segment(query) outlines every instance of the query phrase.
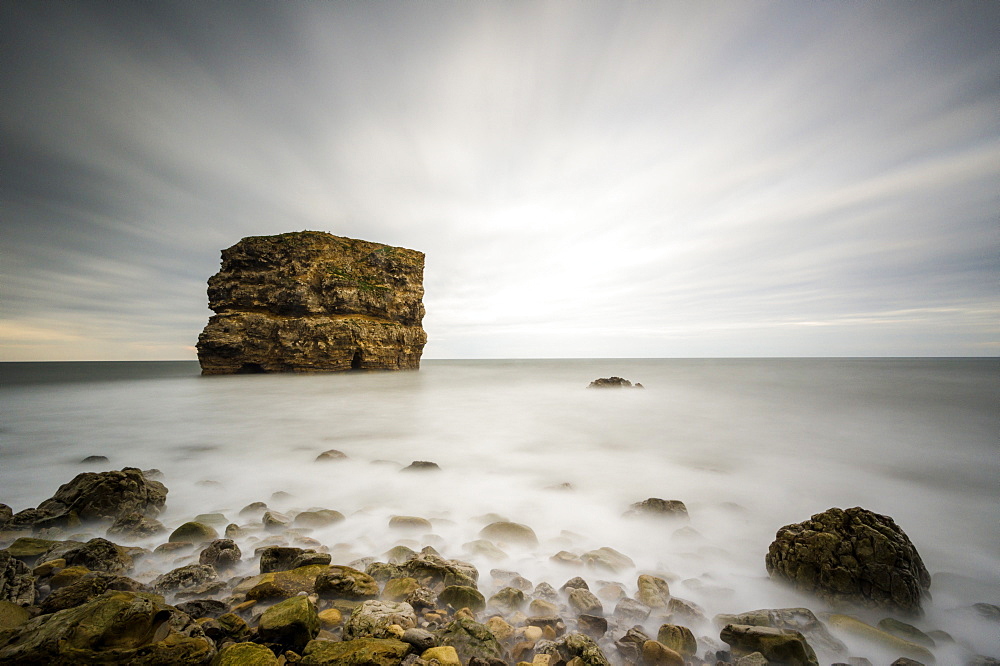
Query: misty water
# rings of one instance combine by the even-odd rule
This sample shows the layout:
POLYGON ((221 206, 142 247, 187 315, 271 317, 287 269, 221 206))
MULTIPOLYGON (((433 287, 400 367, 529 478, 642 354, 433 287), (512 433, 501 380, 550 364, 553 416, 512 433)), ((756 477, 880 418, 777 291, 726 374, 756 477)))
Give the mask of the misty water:
MULTIPOLYGON (((238 511, 255 500, 287 513, 318 507, 340 510, 348 519, 310 535, 330 547, 336 564, 382 554, 396 543, 433 546, 445 556, 470 561, 481 570, 480 589, 488 596, 495 589, 489 571, 498 567, 557 587, 580 574, 596 589, 601 581, 619 581, 633 594, 637 572, 668 577, 673 595, 695 602, 710 616, 771 607, 805 606, 821 613, 825 605, 769 580, 763 558, 778 528, 832 507, 860 506, 892 517, 914 542, 934 580, 923 618, 907 620, 922 628, 946 630, 957 642, 937 648, 938 663, 961 663, 968 652, 1000 657, 999 625, 968 608, 973 602, 1000 603, 1000 359, 708 359, 692 360, 426 361, 419 372, 200 377, 196 363, 0 363, 0 501, 18 510, 40 503, 86 467, 79 462, 88 455, 106 455, 108 468, 159 468, 170 491, 161 521, 171 529, 201 513, 222 511, 231 522, 246 523, 238 511), (538 548, 505 546, 507 558, 495 561, 463 548, 496 516, 530 525, 540 538, 538 548), (549 559, 561 550, 578 554, 607 545, 632 558, 637 568, 618 574, 566 567, 549 559), (685 524, 621 518, 630 504, 651 497, 683 500, 691 519, 685 524), (402 534, 387 527, 394 514, 430 518, 433 534, 402 534), (615 374, 644 384, 644 390, 587 390, 590 380, 615 374), (441 472, 402 474, 399 468, 415 460, 435 461, 441 472), (315 462, 327 448, 345 452, 347 461, 315 462)), ((886 664, 897 656, 839 635, 858 654, 886 664)), ((240 543, 248 560, 259 533, 240 543)), ((719 637, 717 628, 696 627, 695 635, 719 637)), ((886 615, 861 612, 858 616, 873 622, 886 615)), ((150 548, 165 539, 140 542, 150 548)))

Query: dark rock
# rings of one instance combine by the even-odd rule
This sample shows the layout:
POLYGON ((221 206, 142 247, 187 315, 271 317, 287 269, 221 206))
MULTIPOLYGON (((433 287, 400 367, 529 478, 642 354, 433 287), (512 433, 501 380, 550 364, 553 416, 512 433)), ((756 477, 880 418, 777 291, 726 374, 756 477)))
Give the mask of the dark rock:
POLYGON ((257 501, 259 502, 252 502, 239 511, 239 516, 257 516, 262 515, 264 511, 268 510, 268 507, 266 503, 257 501))
POLYGON ((404 472, 435 471, 440 471, 440 467, 437 463, 428 461, 414 461, 410 464, 399 471, 404 472))
POLYGON ((638 626, 629 629, 622 637, 615 641, 615 645, 619 653, 628 661, 632 663, 640 663, 642 659, 642 651, 643 645, 651 638, 638 626))
POLYGON ((0 528, 4 527, 9 523, 10 523, 14 515, 12 509, 8 505, 0 503, 0 528))
POLYGON ((846 646, 829 632, 823 623, 808 608, 786 608, 782 609, 762 609, 732 615, 728 614, 717 615, 714 619, 715 624, 720 627, 730 624, 760 626, 800 632, 811 645, 819 646, 832 653, 845 654, 847 650, 846 646))
POLYGON ((133 567, 133 559, 123 548, 112 542, 102 538, 94 538, 84 544, 64 552, 61 556, 66 562, 67 566, 83 566, 92 571, 101 571, 113 574, 124 574, 133 567))
POLYGON ((689 515, 685 504, 679 500, 666 500, 659 498, 648 498, 648 499, 632 504, 629 509, 624 515, 626 517, 644 516, 679 519, 688 519, 689 515))
POLYGON ((76 607, 36 617, 11 631, 0 634, 0 663, 29 664, 205 664, 215 655, 215 645, 189 616, 165 604, 154 595, 109 590, 92 601, 76 607))
POLYGON ((240 643, 251 639, 252 631, 245 621, 234 613, 228 612, 200 622, 206 634, 218 645, 228 641, 240 643))
POLYGON ((180 590, 189 590, 217 579, 217 572, 212 566, 203 564, 191 564, 174 569, 155 578, 151 584, 154 590, 159 593, 176 592, 180 590))
POLYGON ((199 555, 199 563, 213 566, 218 571, 223 571, 231 568, 237 565, 241 560, 241 550, 235 542, 229 539, 216 539, 209 544, 199 555))
POLYGON ((581 589, 588 590, 590 589, 586 581, 580 577, 574 577, 570 579, 560 587, 560 591, 566 592, 568 594, 571 589, 581 589))
POLYGON ((685 657, 694 657, 697 653, 697 642, 691 630, 686 627, 672 624, 662 624, 658 630, 656 640, 670 649, 685 657))
POLYGON ((89 602, 99 597, 109 590, 131 592, 140 592, 146 590, 142 584, 128 577, 102 572, 91 572, 80 577, 73 582, 52 592, 42 601, 40 608, 43 613, 51 613, 79 606, 89 602))
POLYGON ((336 371, 356 369, 416 369, 427 337, 421 325, 424 314, 422 277, 425 256, 417 251, 308 231, 248 238, 223 251, 221 269, 208 282, 209 307, 215 312, 196 343, 203 374, 336 371))
POLYGON ((168 542, 188 542, 199 544, 217 539, 219 535, 214 528, 206 524, 195 521, 188 521, 177 528, 169 535, 168 542))
POLYGON ((494 635, 483 625, 469 619, 459 618, 452 622, 435 634, 439 645, 454 647, 460 658, 464 664, 473 658, 496 659, 504 659, 506 654, 494 635))
POLYGON ((857 507, 845 510, 834 508, 813 516, 811 520, 781 527, 764 560, 771 577, 791 582, 797 589, 809 592, 833 604, 859 604, 863 606, 895 609, 910 613, 920 613, 921 596, 930 588, 930 577, 917 551, 907 536, 890 517, 857 507))
POLYGON ((819 666, 815 653, 800 632, 771 628, 729 624, 722 629, 720 636, 723 641, 730 645, 733 655, 738 657, 758 652, 771 662, 777 662, 794 666, 819 666))
POLYGON ((644 388, 641 384, 638 383, 633 386, 632 382, 624 378, 613 376, 613 377, 594 379, 588 386, 588 388, 644 388))
POLYGON ((102 463, 108 463, 109 459, 105 456, 101 455, 91 455, 86 457, 81 460, 81 464, 102 463))
POLYGON ((889 665, 892 666, 924 666, 923 663, 909 658, 903 657, 899 657, 889 665))
POLYGON ((475 588, 470 586, 454 585, 445 587, 438 597, 440 603, 448 605, 456 610, 467 608, 474 613, 481 611, 485 608, 486 604, 485 597, 475 588))
POLYGON ((12 557, 8 551, 0 550, 0 600, 26 606, 34 604, 36 596, 35 585, 35 578, 26 564, 20 560, 12 557))
POLYGON ((2 632, 16 628, 27 622, 31 618, 32 614, 28 609, 16 603, 4 600, 0 600, 0 632, 2 632))
POLYGON ((158 535, 166 531, 165 526, 156 519, 145 516, 138 512, 132 512, 118 517, 107 531, 107 536, 134 538, 141 538, 158 535))
POLYGON ((216 618, 224 614, 229 612, 229 606, 224 602, 212 599, 199 599, 176 604, 175 607, 195 619, 202 618, 216 618))
POLYGON ((261 574, 279 571, 284 571, 293 569, 298 558, 308 552, 304 548, 292 547, 268 546, 257 551, 260 557, 259 565, 261 574))
POLYGON ((608 629, 608 622, 605 618, 593 615, 582 614, 577 617, 577 625, 580 631, 597 640, 603 637, 608 629))
POLYGON ((402 637, 403 641, 413 646, 417 653, 421 653, 424 651, 437 645, 437 641, 433 634, 427 630, 419 628, 410 628, 405 631, 402 637))

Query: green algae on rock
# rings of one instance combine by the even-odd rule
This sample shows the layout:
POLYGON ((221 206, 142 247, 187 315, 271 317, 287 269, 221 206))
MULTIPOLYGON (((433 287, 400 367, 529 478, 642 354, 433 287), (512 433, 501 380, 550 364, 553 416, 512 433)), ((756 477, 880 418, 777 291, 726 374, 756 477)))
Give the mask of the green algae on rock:
POLYGON ((422 327, 424 253, 312 230, 271 236, 249 237, 222 252, 221 270, 208 281, 209 306, 214 312, 196 345, 203 374, 417 369, 427 337, 422 327))

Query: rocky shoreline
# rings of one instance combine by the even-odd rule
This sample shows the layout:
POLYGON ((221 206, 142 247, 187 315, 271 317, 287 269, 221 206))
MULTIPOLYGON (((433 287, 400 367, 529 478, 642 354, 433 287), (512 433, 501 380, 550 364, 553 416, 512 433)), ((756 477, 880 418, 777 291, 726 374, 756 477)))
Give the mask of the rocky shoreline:
MULTIPOLYGON (((897 657, 895 664, 933 664, 936 650, 953 639, 944 632, 914 627, 931 580, 914 546, 890 518, 859 509, 832 509, 802 523, 781 527, 766 557, 769 573, 845 612, 817 615, 807 608, 740 610, 710 618, 695 602, 672 595, 670 572, 641 572, 631 580, 634 564, 627 555, 606 547, 582 553, 560 551, 551 558, 580 571, 565 580, 529 580, 516 571, 494 568, 485 575, 471 563, 442 555, 450 550, 408 538, 386 552, 344 562, 337 560, 338 544, 322 543, 310 535, 345 519, 340 512, 325 507, 284 514, 256 501, 233 515, 209 512, 168 527, 158 520, 169 494, 158 471, 127 468, 118 471, 81 473, 39 506, 16 512, 0 504, 0 662, 34 664, 118 663, 141 664, 347 664, 473 666, 524 664, 557 666, 652 665, 872 664, 837 637, 864 640, 897 657), (884 610, 887 616, 875 626, 849 613, 851 605, 884 610), (133 544, 159 542, 150 549, 133 544)), ((539 542, 531 526, 498 519, 487 523, 467 548, 488 555, 509 546, 533 546, 539 542)), ((624 515, 682 525, 689 519, 686 506, 680 501, 649 498, 629 506, 624 515)), ((406 535, 430 534, 432 522, 417 516, 393 516, 390 526, 406 535)), ((437 465, 416 460, 403 471, 426 473, 437 465)), ((967 665, 998 664, 997 659, 967 654, 967 665)), ((980 603, 980 614, 1000 616, 1000 608, 980 603)), ((319 458, 336 461, 338 451, 327 451, 319 458)))

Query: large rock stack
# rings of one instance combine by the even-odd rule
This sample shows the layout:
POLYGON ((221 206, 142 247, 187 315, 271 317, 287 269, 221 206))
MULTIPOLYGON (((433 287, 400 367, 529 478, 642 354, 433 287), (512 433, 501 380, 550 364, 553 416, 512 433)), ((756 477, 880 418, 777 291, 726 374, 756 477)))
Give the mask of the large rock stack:
POLYGON ((338 371, 354 369, 418 369, 426 335, 421 324, 424 313, 422 279, 425 255, 417 251, 335 236, 324 232, 304 231, 271 236, 249 237, 222 252, 222 269, 208 281, 209 306, 215 312, 199 338, 197 348, 203 374, 338 371))

